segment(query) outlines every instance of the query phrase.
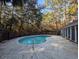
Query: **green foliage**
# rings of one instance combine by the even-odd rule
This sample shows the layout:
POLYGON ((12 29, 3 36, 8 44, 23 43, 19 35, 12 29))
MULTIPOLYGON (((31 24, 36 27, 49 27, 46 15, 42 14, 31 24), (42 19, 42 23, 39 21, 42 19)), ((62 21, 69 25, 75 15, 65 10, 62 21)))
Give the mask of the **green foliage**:
POLYGON ((34 3, 32 0, 27 0, 25 3, 25 0, 18 0, 20 1, 16 0, 13 0, 12 6, 8 6, 7 7, 6 2, 7 1, 4 0, 0 1, 1 5, 0 6, 0 27, 1 29, 5 29, 7 32, 7 29, 10 33, 14 32, 19 34, 17 35, 24 34, 25 34, 37 32, 41 32, 43 29, 43 31, 45 30, 49 30, 54 31, 52 30, 57 30, 61 29, 61 25, 63 27, 64 24, 69 20, 72 15, 76 16, 75 15, 77 12, 77 7, 78 9, 77 4, 77 3, 71 0, 45 0, 46 2, 46 7, 47 9, 50 5, 50 8, 52 8, 52 11, 48 12, 45 14, 43 14, 40 12, 41 8, 36 8, 36 0, 35 1, 34 3), (68 16, 69 19, 65 18, 68 16), (27 5, 25 4, 27 1, 27 5), (70 4, 69 5, 69 6, 66 5, 70 4), (65 20, 65 22, 62 21, 65 20), (60 24, 63 23, 62 25, 60 24))
MULTIPOLYGON (((77 3, 77 0, 50 0, 50 1, 49 0, 45 0, 46 1, 46 5, 47 7, 50 6, 50 8, 54 9, 52 11, 54 12, 54 15, 52 16, 54 20, 58 22, 58 21, 61 21, 61 23, 60 24, 63 23, 63 26, 64 24, 67 25, 70 21, 74 20, 71 17, 73 16, 73 18, 77 19, 75 17, 77 16, 77 9, 78 9, 78 6, 77 7, 78 3, 77 3), (64 21, 65 21, 65 22, 64 21), (64 22, 64 23, 63 22, 64 22), (66 23, 66 24, 65 24, 66 23)), ((51 13, 52 13, 52 12, 51 13)))
POLYGON ((28 32, 31 32, 38 31, 40 27, 40 23, 42 19, 42 15, 39 8, 36 8, 35 5, 36 5, 35 2, 31 3, 32 2, 27 2, 28 6, 25 5, 24 1, 22 0, 18 0, 20 1, 16 0, 18 1, 13 0, 13 4, 12 2, 13 6, 10 7, 5 4, 1 4, 1 8, 3 9, 0 9, 0 15, 1 15, 0 19, 1 17, 0 22, 0 28, 8 30, 10 33, 13 32, 19 33, 19 35, 24 34, 28 34, 28 32), (25 8, 27 7, 27 9, 25 8))

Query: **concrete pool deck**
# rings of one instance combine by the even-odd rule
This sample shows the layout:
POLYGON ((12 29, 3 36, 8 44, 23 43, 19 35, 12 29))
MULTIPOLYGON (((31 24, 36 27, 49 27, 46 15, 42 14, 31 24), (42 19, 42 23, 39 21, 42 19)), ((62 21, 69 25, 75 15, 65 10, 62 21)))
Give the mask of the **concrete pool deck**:
POLYGON ((47 41, 42 44, 40 44, 34 45, 35 49, 33 52, 32 47, 32 45, 23 45, 18 43, 18 41, 20 38, 13 39, 5 42, 4 43, 0 43, 0 59, 78 59, 78 45, 75 43, 71 42, 68 40, 67 40, 64 38, 60 36, 57 36, 54 35, 50 36, 48 39, 47 37, 47 41))

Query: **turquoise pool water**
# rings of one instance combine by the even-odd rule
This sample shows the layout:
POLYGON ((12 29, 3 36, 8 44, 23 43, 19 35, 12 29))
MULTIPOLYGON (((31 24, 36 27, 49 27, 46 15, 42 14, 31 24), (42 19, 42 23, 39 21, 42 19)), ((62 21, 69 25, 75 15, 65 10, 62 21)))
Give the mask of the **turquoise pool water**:
POLYGON ((30 37, 25 37, 19 40, 19 43, 26 45, 36 44, 40 44, 45 42, 46 40, 46 38, 50 37, 48 36, 34 36, 30 37))

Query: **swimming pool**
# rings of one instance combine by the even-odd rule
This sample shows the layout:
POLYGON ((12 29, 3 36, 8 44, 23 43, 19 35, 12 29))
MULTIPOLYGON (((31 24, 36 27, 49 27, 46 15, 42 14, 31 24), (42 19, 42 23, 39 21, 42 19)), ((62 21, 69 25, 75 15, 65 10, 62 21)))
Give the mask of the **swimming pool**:
POLYGON ((33 36, 25 37, 19 40, 19 43, 26 45, 37 44, 41 44, 47 41, 45 40, 50 36, 45 36, 39 35, 41 36, 33 36))

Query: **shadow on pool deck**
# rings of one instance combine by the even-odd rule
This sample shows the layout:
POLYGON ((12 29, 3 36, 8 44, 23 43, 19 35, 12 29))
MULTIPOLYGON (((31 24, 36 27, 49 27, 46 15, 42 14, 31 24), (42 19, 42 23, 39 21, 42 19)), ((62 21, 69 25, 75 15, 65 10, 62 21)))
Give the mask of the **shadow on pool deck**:
POLYGON ((0 59, 78 59, 78 48, 77 44, 76 44, 65 39, 60 36, 57 36, 53 35, 49 38, 48 39, 45 43, 37 45, 36 43, 35 47, 35 51, 33 53, 32 48, 31 44, 30 46, 25 45, 25 46, 22 45, 17 43, 20 38, 15 39, 4 42, 6 43, 1 43, 0 46, 0 59))

